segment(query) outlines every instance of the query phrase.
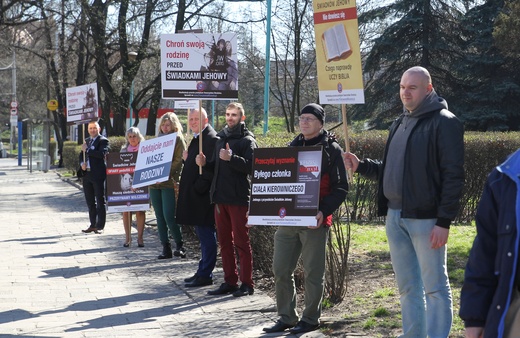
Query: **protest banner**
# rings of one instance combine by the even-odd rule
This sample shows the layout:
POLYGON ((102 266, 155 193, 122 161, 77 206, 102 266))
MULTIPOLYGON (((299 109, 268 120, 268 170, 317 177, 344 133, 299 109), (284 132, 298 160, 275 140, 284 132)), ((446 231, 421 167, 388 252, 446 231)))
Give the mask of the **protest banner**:
POLYGON ((314 0, 313 4, 314 12, 314 24, 316 47, 316 56, 319 96, 319 103, 324 104, 364 104, 363 79, 357 13, 355 0, 338 1, 322 0, 314 0))
POLYGON ((90 83, 90 84, 74 87, 66 88, 66 105, 67 123, 72 124, 80 124, 98 120, 98 98, 97 83, 90 83))
POLYGON ((237 47, 237 39, 235 33, 221 33, 217 34, 201 33, 184 33, 180 34, 161 34, 161 74, 162 98, 180 100, 184 99, 217 100, 238 100, 238 63, 236 51, 237 47))
POLYGON ((315 226, 319 203, 319 194, 322 153, 322 146, 313 147, 258 148, 254 150, 248 223, 252 225, 295 226, 315 226))
POLYGON ((137 156, 137 152, 108 153, 106 158, 107 166, 107 178, 106 182, 107 192, 107 213, 137 211, 144 211, 149 209, 149 196, 148 187, 133 188, 132 184, 137 156))
POLYGON ((176 100, 174 104, 174 109, 182 109, 195 110, 199 109, 199 104, 200 104, 199 100, 176 100))
POLYGON ((161 182, 167 181, 169 178, 177 134, 176 132, 169 134, 163 135, 153 139, 143 141, 139 144, 139 148, 133 181, 133 188, 137 188, 161 182))

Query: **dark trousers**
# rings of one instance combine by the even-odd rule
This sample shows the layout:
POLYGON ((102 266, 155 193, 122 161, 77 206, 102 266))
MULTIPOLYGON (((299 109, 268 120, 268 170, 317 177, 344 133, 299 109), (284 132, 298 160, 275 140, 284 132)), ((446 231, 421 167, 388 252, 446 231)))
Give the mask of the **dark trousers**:
POLYGON ((88 207, 90 223, 90 227, 94 227, 98 229, 104 229, 106 220, 105 184, 105 180, 95 179, 88 171, 83 177, 82 181, 83 183, 83 188, 86 202, 88 207))
POLYGON ((198 269, 196 273, 197 276, 208 278, 212 278, 213 276, 212 272, 216 264, 217 254, 217 249, 216 232, 214 224, 210 226, 206 225, 201 225, 199 226, 195 226, 196 233, 198 237, 200 242, 201 258, 199 261, 198 269))

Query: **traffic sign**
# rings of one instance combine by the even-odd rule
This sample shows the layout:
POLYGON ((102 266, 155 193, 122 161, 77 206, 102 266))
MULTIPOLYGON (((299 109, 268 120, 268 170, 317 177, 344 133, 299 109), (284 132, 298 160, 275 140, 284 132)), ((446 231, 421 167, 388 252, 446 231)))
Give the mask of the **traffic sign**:
POLYGON ((12 108, 10 112, 11 112, 11 116, 17 116, 18 112, 18 109, 16 108, 12 108))
POLYGON ((16 101, 12 101, 10 105, 12 109, 13 108, 17 108, 18 107, 18 103, 16 101))
POLYGON ((58 108, 58 101, 54 99, 47 101, 47 106, 48 110, 53 111, 57 110, 58 108))

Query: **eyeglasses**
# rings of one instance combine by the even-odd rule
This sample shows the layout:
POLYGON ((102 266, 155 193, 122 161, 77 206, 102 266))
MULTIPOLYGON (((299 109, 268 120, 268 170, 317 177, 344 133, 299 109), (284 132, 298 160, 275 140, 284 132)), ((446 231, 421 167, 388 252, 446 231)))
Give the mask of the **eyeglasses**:
POLYGON ((304 122, 304 123, 317 121, 318 120, 317 118, 307 117, 300 116, 299 119, 300 122, 304 122))
POLYGON ((137 135, 128 135, 128 138, 137 138, 137 135))

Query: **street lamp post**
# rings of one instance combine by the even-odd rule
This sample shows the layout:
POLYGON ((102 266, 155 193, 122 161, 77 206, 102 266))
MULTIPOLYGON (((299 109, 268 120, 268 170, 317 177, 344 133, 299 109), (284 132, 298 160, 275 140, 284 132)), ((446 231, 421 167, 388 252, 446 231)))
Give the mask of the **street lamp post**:
MULTIPOLYGON (((133 117, 133 110, 132 106, 134 93, 134 79, 136 78, 133 78, 131 84, 130 92, 129 105, 129 124, 131 128, 133 125, 132 119, 133 117)), ((138 53, 134 52, 129 52, 128 54, 128 58, 131 63, 132 63, 136 60, 138 53)))
MULTIPOLYGON (((271 25, 271 0, 266 0, 267 11, 266 22, 266 61, 265 70, 264 93, 264 122, 263 135, 266 136, 268 129, 268 122, 269 100, 269 95, 270 73, 270 49, 271 41, 270 43, 271 25)), ((248 1, 253 2, 261 2, 265 0, 224 0, 231 2, 244 2, 248 1)))
POLYGON ((134 87, 134 80, 132 80, 130 91, 129 106, 129 126, 132 127, 133 125, 133 120, 132 122, 133 114, 133 110, 132 106, 133 100, 134 93, 133 95, 134 87))
POLYGON ((270 43, 271 25, 271 0, 267 0, 267 16, 266 39, 266 59, 265 72, 264 95, 264 122, 263 135, 266 136, 268 129, 268 122, 269 100, 269 95, 270 73, 270 49, 271 41, 270 43))

